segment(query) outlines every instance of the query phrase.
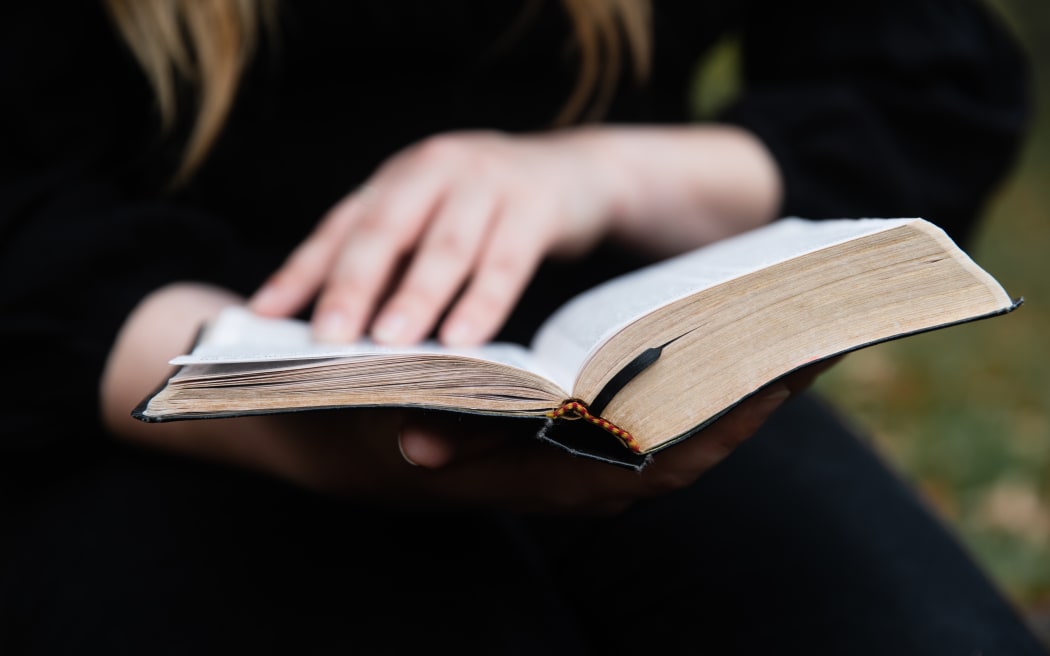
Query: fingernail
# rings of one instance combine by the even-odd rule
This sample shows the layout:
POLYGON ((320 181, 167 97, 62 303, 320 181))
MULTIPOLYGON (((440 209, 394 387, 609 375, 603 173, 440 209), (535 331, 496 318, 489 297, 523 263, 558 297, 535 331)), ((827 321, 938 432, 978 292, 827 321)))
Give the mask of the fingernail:
POLYGON ((396 342, 403 336, 408 323, 407 317, 403 312, 397 311, 384 314, 377 322, 373 328, 372 332, 373 336, 377 341, 384 342, 396 342))
POLYGON ((456 346, 470 344, 474 337, 472 323, 462 319, 458 319, 451 322, 444 327, 441 333, 442 341, 449 345, 456 346))
POLYGON ((320 339, 328 341, 339 341, 344 339, 348 324, 347 318, 343 312, 336 310, 329 310, 322 314, 316 322, 316 334, 320 339))
POLYGON ((400 454, 405 462, 413 466, 419 466, 418 463, 411 459, 406 453, 403 446, 402 433, 399 429, 397 436, 397 443, 400 454))
POLYGON ((791 393, 790 389, 782 383, 778 383, 771 386, 759 397, 758 404, 759 409, 763 412, 770 413, 772 412, 790 397, 791 393))
POLYGON ((451 462, 454 456, 453 445, 433 432, 417 427, 402 427, 397 436, 398 448, 403 459, 409 464, 426 469, 437 469, 445 466, 451 462))

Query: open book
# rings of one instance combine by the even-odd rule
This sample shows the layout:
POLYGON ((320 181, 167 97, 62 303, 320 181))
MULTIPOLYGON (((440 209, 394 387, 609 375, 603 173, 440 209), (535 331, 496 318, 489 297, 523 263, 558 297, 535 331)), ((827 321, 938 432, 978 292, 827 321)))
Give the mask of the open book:
POLYGON ((231 307, 203 330, 192 351, 171 361, 179 369, 132 413, 143 422, 359 406, 398 406, 536 419, 538 436, 581 454, 639 467, 655 452, 696 432, 768 383, 809 364, 879 342, 1010 311, 1020 305, 939 228, 922 219, 849 219, 821 221, 787 218, 761 228, 620 276, 573 298, 545 320, 530 347, 498 342, 471 349, 451 349, 430 342, 409 348, 390 348, 366 341, 345 345, 315 343, 304 321, 255 317, 243 308, 231 307))

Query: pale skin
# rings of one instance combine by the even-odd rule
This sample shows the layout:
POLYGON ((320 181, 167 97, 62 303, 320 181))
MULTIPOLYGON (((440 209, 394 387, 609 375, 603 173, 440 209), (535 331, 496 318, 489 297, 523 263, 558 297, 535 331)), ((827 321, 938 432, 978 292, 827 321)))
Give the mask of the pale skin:
POLYGON ((603 127, 521 136, 485 132, 439 135, 394 155, 361 188, 336 205, 251 300, 207 284, 173 284, 148 296, 127 320, 113 348, 100 387, 105 422, 118 435, 133 442, 260 470, 320 491, 381 502, 481 505, 528 512, 618 512, 635 501, 687 486, 749 437, 786 398, 808 385, 821 369, 813 367, 761 392, 697 435, 661 453, 640 473, 569 455, 523 436, 503 434, 482 420, 449 420, 391 410, 349 411, 151 424, 132 419, 128 412, 170 372, 167 360, 183 351, 200 324, 226 305, 244 303, 261 314, 287 317, 317 298, 313 325, 320 340, 343 341, 366 335, 387 343, 411 343, 436 330, 440 340, 456 345, 482 343, 497 332, 543 258, 581 255, 603 238, 617 239, 658 256, 670 255, 756 227, 773 219, 781 198, 779 170, 762 144, 749 133, 729 126, 603 127))

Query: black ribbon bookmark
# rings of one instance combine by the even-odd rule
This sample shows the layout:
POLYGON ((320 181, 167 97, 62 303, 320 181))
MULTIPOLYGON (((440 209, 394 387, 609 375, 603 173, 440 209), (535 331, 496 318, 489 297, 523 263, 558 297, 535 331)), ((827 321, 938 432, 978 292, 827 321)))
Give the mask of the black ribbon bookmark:
POLYGON ((662 352, 663 346, 648 348, 637 356, 609 380, 592 402, 587 405, 592 414, 601 415, 604 409, 617 393, 639 374, 658 360, 662 352))
POLYGON ((687 334, 680 335, 659 346, 648 348, 637 356, 610 379, 593 400, 588 405, 588 409, 593 415, 600 416, 608 404, 629 382, 659 359, 665 347, 687 334))

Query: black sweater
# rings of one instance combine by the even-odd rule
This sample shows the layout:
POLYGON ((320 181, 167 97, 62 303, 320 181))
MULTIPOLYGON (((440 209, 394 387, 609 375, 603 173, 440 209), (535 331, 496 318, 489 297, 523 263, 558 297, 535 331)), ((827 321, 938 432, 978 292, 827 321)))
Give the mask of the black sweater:
MULTIPOLYGON (((569 25, 557 2, 548 1, 514 38, 507 37, 523 3, 485 0, 285 0, 277 34, 265 39, 244 80, 231 116, 212 154, 188 186, 173 194, 163 190, 180 153, 179 128, 165 140, 146 79, 111 27, 99 2, 71 1, 56 3, 5 3, 0 14, 0 339, 6 348, 4 372, 18 382, 3 397, 0 449, 88 446, 104 436, 98 418, 98 379, 116 332, 133 306, 150 291, 174 280, 207 280, 250 294, 331 205, 398 149, 435 132, 466 128, 526 131, 547 128, 573 86, 577 64, 565 46, 569 25)), ((738 37, 743 57, 743 91, 722 118, 753 131, 769 146, 787 183, 782 213, 809 217, 924 216, 965 242, 983 202, 1012 162, 1027 118, 1025 62, 998 23, 969 0, 654 1, 655 54, 653 75, 642 85, 625 76, 606 120, 621 123, 688 122, 694 67, 707 48, 724 36, 738 37)), ((631 262, 599 255, 578 262, 545 266, 500 337, 525 341, 540 318, 568 295, 614 273, 631 262)))

